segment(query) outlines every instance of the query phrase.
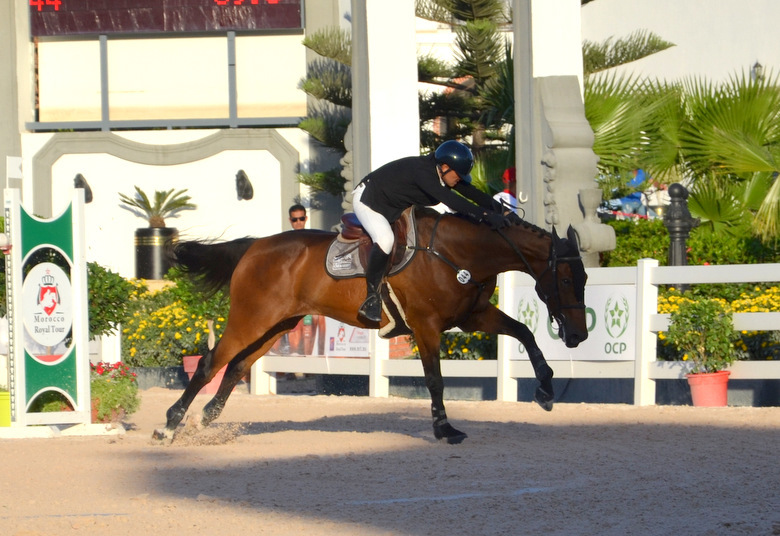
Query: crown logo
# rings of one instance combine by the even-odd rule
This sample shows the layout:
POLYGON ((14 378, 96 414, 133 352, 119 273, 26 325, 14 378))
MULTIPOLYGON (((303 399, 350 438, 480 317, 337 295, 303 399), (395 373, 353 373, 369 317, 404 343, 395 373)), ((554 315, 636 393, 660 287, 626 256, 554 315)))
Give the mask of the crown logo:
POLYGON ((46 274, 41 279, 44 286, 54 286, 55 282, 55 278, 51 275, 50 274, 46 274))

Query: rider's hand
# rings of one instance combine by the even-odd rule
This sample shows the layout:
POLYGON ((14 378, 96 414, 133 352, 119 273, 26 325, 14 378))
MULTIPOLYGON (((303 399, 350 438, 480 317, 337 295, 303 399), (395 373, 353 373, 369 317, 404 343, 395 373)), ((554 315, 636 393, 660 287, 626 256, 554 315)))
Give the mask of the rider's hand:
POLYGON ((512 211, 510 211, 504 216, 510 225, 516 225, 522 223, 522 219, 520 217, 516 212, 512 211))
POLYGON ((490 225, 491 229, 499 229, 507 226, 508 224, 507 220, 503 215, 498 213, 491 212, 483 214, 483 220, 490 225))

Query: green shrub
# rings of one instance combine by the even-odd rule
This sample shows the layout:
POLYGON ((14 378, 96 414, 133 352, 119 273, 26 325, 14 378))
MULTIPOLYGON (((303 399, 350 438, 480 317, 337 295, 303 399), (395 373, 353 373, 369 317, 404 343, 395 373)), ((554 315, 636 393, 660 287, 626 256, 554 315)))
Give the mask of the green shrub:
POLYGON ((130 307, 129 298, 134 286, 121 276, 93 262, 87 263, 88 273, 89 333, 90 340, 101 336, 115 333, 119 325, 125 322, 130 317, 130 307))
POLYGON ((230 300, 220 292, 210 297, 205 297, 181 274, 172 270, 167 278, 173 283, 160 290, 150 291, 143 281, 133 280, 135 289, 131 295, 130 306, 132 313, 122 329, 122 361, 132 367, 151 367, 180 366, 184 355, 202 355, 206 353, 208 340, 212 330, 207 323, 213 319, 214 338, 218 338, 224 329, 230 300))
POLYGON ((614 220, 607 223, 615 230, 616 238, 616 246, 615 250, 602 253, 601 265, 609 267, 630 266, 635 266, 641 258, 653 258, 658 260, 660 265, 667 265, 669 242, 668 232, 660 219, 649 220, 639 219, 630 220, 614 220))

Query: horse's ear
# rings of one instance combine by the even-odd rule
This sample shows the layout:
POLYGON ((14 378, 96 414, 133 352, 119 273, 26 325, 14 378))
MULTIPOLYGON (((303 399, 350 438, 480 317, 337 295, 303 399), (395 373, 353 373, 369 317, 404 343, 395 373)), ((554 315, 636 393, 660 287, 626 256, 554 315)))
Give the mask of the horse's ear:
POLYGON ((557 231, 554 225, 552 226, 552 230, 551 232, 553 240, 556 242, 559 240, 559 236, 557 235, 557 231))
POLYGON ((570 224, 567 230, 567 237, 577 248, 579 251, 579 245, 578 236, 574 228, 573 228, 570 224))

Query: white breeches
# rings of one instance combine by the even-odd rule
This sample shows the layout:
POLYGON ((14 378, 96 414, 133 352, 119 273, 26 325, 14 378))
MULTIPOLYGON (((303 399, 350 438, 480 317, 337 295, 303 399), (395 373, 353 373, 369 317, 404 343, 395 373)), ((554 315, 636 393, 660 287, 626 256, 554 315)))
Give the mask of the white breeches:
POLYGON ((354 212, 361 224, 372 239, 382 250, 385 254, 390 254, 394 244, 394 235, 390 224, 384 216, 373 210, 361 202, 361 197, 365 188, 365 184, 360 184, 353 192, 353 197, 352 201, 354 212))

